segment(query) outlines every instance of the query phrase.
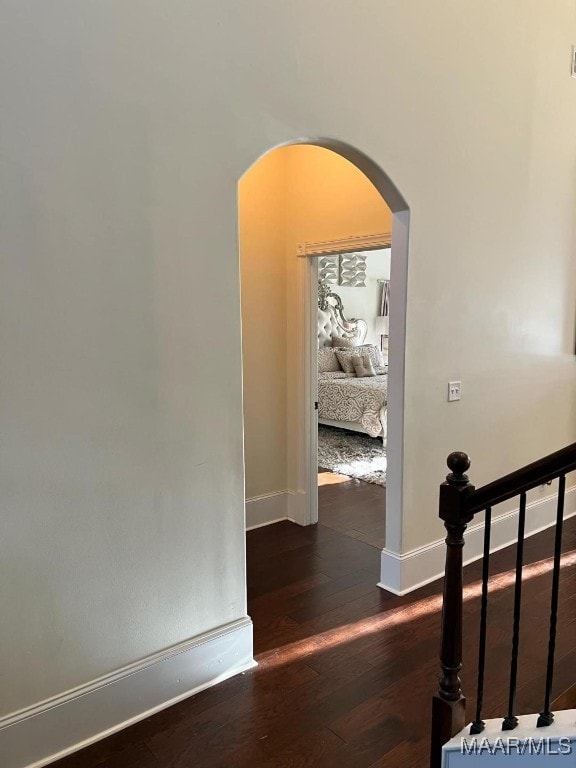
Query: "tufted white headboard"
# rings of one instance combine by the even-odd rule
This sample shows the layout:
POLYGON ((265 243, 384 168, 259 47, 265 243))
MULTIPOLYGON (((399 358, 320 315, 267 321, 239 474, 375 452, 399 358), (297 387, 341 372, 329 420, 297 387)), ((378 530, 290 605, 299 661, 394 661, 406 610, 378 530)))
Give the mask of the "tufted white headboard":
POLYGON ((367 323, 361 319, 348 319, 344 317, 342 301, 339 295, 331 291, 329 286, 319 280, 318 299, 318 348, 332 346, 332 338, 337 337, 357 337, 360 344, 364 341, 367 331, 367 323))

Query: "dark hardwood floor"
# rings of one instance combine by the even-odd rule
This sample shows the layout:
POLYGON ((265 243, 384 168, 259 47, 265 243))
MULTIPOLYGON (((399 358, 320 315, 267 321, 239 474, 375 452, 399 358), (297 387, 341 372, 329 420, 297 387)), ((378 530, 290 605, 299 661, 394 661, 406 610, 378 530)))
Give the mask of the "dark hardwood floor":
MULTIPOLYGON (((59 768, 336 768, 419 768, 427 765, 431 696, 437 685, 441 581, 401 598, 377 589, 380 550, 321 524, 306 529, 286 522, 248 533, 248 566, 249 612, 254 621, 257 668, 216 686, 55 764, 59 768)), ((544 689, 552 533, 546 531, 527 540, 517 707, 520 713, 538 712, 541 707, 544 689)), ((485 699, 485 716, 501 716, 505 710, 512 620, 512 579, 514 547, 493 554, 489 644, 485 699)), ((576 548, 576 518, 566 523, 564 542, 571 563, 562 569, 555 695, 576 682, 576 578, 573 555, 576 548)), ((466 585, 463 687, 468 696, 469 717, 473 715, 479 608, 480 562, 465 568, 466 585)))
POLYGON ((385 525, 386 491, 385 487, 334 473, 322 468, 318 469, 318 500, 319 520, 321 524, 352 538, 382 549, 385 543, 385 525))

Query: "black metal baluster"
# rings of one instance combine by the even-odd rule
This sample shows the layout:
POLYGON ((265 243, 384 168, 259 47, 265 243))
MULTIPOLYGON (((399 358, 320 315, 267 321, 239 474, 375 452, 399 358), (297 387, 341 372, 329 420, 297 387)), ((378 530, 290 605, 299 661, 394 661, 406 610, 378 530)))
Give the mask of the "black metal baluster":
POLYGON ((508 715, 503 719, 502 730, 512 730, 518 726, 518 720, 514 713, 516 690, 518 659, 521 605, 522 583, 523 552, 526 508, 526 492, 522 492, 520 496, 520 507, 519 511, 515 590, 514 595, 514 606, 512 651, 510 673, 510 680, 508 710, 508 715))
POLYGON ((484 730, 485 724, 482 718, 483 697, 484 689, 484 678, 486 647, 487 619, 488 586, 489 572, 490 545, 491 527, 491 508, 487 507, 485 514, 484 544, 483 553, 482 586, 480 628, 478 667, 477 690, 477 702, 475 719, 470 728, 470 734, 479 734, 484 730))
POLYGON ((538 728, 550 725, 554 719, 554 715, 550 710, 550 702, 554 668, 558 601, 559 591, 562 536, 565 490, 565 476, 561 476, 559 480, 555 542, 550 617, 550 627, 544 707, 540 714, 537 723, 538 728))

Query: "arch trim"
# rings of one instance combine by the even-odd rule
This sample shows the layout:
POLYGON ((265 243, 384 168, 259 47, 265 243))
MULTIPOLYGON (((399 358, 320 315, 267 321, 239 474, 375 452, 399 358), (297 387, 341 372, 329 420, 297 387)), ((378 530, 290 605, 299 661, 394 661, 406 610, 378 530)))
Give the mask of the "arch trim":
MULTIPOLYGON (((382 555, 380 587, 396 593, 401 582, 403 523, 405 362, 409 239, 410 208, 398 188, 381 167, 362 151, 339 139, 306 136, 279 143, 261 154, 249 167, 271 152, 284 146, 311 145, 330 150, 352 163, 366 176, 380 194, 392 212, 391 255, 391 287, 388 394, 389 398, 388 419, 388 453, 386 511, 386 545, 382 555)), ((288 503, 289 511, 288 517, 303 526, 317 522, 317 494, 315 505, 312 500, 316 486, 316 476, 310 477, 318 441, 312 437, 313 387, 316 381, 314 350, 310 341, 312 330, 312 308, 316 285, 313 257, 300 254, 296 289, 300 327, 297 332, 299 390, 297 394, 295 412, 292 417, 300 427, 297 448, 297 488, 291 491, 288 503)))

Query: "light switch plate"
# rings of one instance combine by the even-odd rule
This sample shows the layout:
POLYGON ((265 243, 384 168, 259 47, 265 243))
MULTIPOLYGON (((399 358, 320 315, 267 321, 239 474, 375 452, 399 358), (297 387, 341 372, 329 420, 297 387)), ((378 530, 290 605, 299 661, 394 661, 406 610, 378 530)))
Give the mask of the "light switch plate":
POLYGON ((449 381, 448 384, 448 402, 460 401, 461 397, 461 381, 449 381))

